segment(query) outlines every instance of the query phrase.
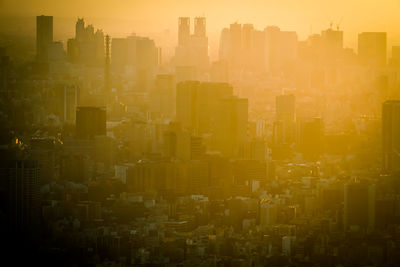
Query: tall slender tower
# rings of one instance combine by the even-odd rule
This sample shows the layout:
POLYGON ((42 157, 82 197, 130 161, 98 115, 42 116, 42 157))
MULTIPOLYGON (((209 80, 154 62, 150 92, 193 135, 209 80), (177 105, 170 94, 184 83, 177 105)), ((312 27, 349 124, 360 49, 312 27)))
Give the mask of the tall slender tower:
POLYGON ((53 17, 51 16, 46 16, 42 15, 36 17, 36 45, 37 59, 42 61, 46 61, 47 59, 48 47, 53 41, 53 17))
POLYGON ((194 20, 194 35, 200 37, 206 37, 206 18, 204 17, 196 17, 194 20))
POLYGON ((396 100, 389 100, 384 102, 382 106, 382 129, 383 167, 383 171, 387 173, 397 172, 400 171, 400 101, 396 100))
POLYGON ((104 78, 104 92, 106 99, 106 103, 110 103, 111 101, 111 90, 110 86, 111 81, 110 72, 110 36, 108 35, 107 34, 105 39, 106 43, 106 49, 105 66, 104 71, 105 69, 104 78))
POLYGON ((190 35, 190 18, 186 17, 180 17, 178 23, 178 45, 186 45, 189 43, 190 35))

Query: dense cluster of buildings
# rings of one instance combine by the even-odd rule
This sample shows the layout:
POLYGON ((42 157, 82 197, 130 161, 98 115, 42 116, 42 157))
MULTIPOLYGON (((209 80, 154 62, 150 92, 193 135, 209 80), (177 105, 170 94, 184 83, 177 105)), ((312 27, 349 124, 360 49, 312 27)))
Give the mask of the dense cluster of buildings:
POLYGON ((400 260, 400 99, 400 55, 398 46, 393 47, 390 61, 387 54, 386 33, 359 33, 357 53, 343 46, 343 31, 330 28, 300 41, 295 31, 284 31, 273 25, 257 31, 252 24, 232 24, 221 32, 218 61, 210 62, 205 17, 195 17, 193 35, 188 17, 178 19, 178 40, 173 59, 162 60, 162 49, 151 39, 133 34, 124 38, 113 38, 78 18, 75 37, 67 41, 66 52, 62 42, 53 42, 53 17, 37 16, 36 57, 26 62, 15 61, 4 48, 0 48, 0 123, 5 128, 0 134, 0 217, 4 234, 14 240, 20 235, 39 262, 54 261, 80 265, 241 266, 396 266, 400 260))

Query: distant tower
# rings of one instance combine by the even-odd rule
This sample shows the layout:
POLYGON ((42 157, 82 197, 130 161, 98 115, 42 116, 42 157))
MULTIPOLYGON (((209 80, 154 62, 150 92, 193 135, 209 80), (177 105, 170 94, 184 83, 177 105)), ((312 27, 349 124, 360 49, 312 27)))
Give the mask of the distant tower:
POLYGON ((196 17, 194 21, 194 35, 200 37, 205 37, 206 35, 206 18, 204 17, 196 17))
POLYGON ((178 45, 187 45, 189 41, 190 37, 190 18, 188 17, 181 17, 179 18, 178 27, 178 45))
POLYGON ((79 41, 83 41, 81 40, 85 39, 85 23, 83 18, 78 18, 77 22, 76 23, 76 28, 75 39, 79 41))
POLYGON ((382 106, 382 130, 383 164, 383 171, 387 173, 398 172, 400 169, 400 101, 396 100, 389 100, 384 102, 382 106))
POLYGON ((110 90, 110 50, 110 36, 108 35, 106 35, 106 53, 105 62, 104 85, 104 94, 105 92, 107 102, 110 102, 111 93, 110 90))
POLYGON ((36 17, 36 43, 37 59, 40 60, 47 60, 48 47, 53 41, 53 17, 51 16, 46 16, 42 15, 36 17))

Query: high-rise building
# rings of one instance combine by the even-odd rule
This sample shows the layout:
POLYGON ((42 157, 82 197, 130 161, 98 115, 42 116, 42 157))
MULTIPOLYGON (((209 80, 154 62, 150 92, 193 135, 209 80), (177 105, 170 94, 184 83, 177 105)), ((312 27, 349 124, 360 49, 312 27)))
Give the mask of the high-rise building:
POLYGON ((8 221, 8 225, 11 231, 21 232, 28 231, 38 225, 40 218, 40 173, 37 161, 29 160, 8 160, 0 162, 0 178, 1 176, 0 187, 1 195, 5 198, 3 203, 8 221))
POLYGON ((113 70, 119 71, 123 71, 123 68, 126 66, 127 62, 127 39, 125 38, 112 38, 111 47, 111 51, 112 61, 111 63, 113 70))
POLYGON ((343 216, 344 228, 346 230, 353 228, 372 230, 374 229, 375 221, 375 185, 364 182, 357 182, 359 183, 344 184, 344 212, 343 216))
POLYGON ((323 142, 322 143, 323 133, 323 127, 321 118, 314 118, 310 119, 302 119, 298 121, 297 138, 298 138, 297 143, 299 151, 303 154, 304 158, 308 160, 317 160, 322 152, 322 148, 323 142))
POLYGON ((191 128, 195 133, 199 134, 210 133, 215 126, 216 123, 215 118, 216 117, 219 104, 219 99, 226 97, 232 96, 233 90, 229 84, 225 83, 202 83, 195 81, 188 81, 177 84, 176 108, 177 120, 182 123, 183 128, 191 128))
POLYGON ((197 71, 202 72, 207 71, 209 63, 208 48, 208 38, 206 35, 206 19, 203 17, 196 17, 194 21, 194 34, 190 35, 190 18, 186 17, 180 17, 178 24, 178 45, 175 50, 174 63, 176 67, 181 66, 186 66, 195 67, 197 71))
POLYGON ((150 89, 152 84, 153 79, 155 75, 155 71, 159 61, 158 58, 158 53, 159 51, 155 45, 154 40, 144 37, 136 37, 136 66, 137 82, 136 86, 138 91, 146 91, 150 89))
POLYGON ((76 110, 76 137, 80 139, 93 139, 97 135, 106 135, 106 109, 103 107, 78 107, 76 110))
POLYGON ((174 75, 166 74, 160 74, 156 76, 155 85, 154 89, 150 91, 150 107, 153 112, 161 114, 162 116, 171 117, 175 114, 176 100, 176 92, 175 79, 174 75))
POLYGON ((283 130, 281 139, 286 143, 290 143, 294 141, 295 129, 295 95, 280 95, 276 97, 276 121, 282 121, 283 125, 283 130))
POLYGON ((230 67, 235 68, 242 64, 241 63, 242 39, 242 25, 237 23, 235 23, 230 25, 230 30, 229 28, 230 33, 229 44, 229 51, 230 67))
POLYGON ((331 62, 338 59, 343 51, 343 31, 335 30, 331 29, 327 29, 327 30, 321 32, 322 57, 329 62, 331 62))
POLYGON ((179 123, 171 123, 169 129, 164 134, 164 144, 163 146, 164 150, 164 154, 166 157, 178 159, 185 161, 197 159, 203 154, 205 150, 202 141, 201 137, 194 136, 189 133, 181 128, 179 123))
POLYGON ((204 17, 196 17, 194 20, 194 35, 200 37, 206 37, 206 18, 204 17))
POLYGON ((266 65, 266 70, 270 72, 277 72, 287 65, 291 63, 297 59, 297 36, 296 32, 288 31, 281 31, 278 27, 274 26, 270 26, 265 29, 266 36, 265 37, 265 43, 266 51, 265 49, 266 65))
POLYGON ((224 28, 221 32, 220 38, 219 41, 219 59, 222 60, 229 62, 230 48, 230 29, 226 28, 224 28))
POLYGON ((51 16, 46 16, 42 15, 36 17, 36 49, 37 59, 41 61, 46 61, 47 59, 48 51, 48 47, 53 41, 53 17, 51 16))
POLYGON ((248 101, 249 100, 235 97, 227 97, 219 100, 216 107, 214 133, 214 148, 219 151, 225 156, 234 156, 238 155, 240 146, 246 142, 247 138, 248 110, 248 101))
POLYGON ((55 93, 56 97, 56 101, 54 101, 55 107, 57 111, 56 113, 59 117, 62 122, 75 122, 76 114, 76 109, 78 105, 79 101, 79 87, 75 85, 63 85, 56 89, 55 93))
POLYGON ((400 170, 400 101, 396 100, 391 100, 383 103, 382 108, 382 133, 383 161, 383 171, 388 173, 395 172, 400 170))
POLYGON ((178 45, 183 45, 183 46, 188 44, 190 37, 190 18, 188 17, 180 17, 178 20, 178 45))
POLYGON ((358 35, 358 53, 359 59, 361 64, 372 67, 383 67, 386 65, 387 49, 387 36, 385 32, 363 32, 358 35))
POLYGON ((400 67, 400 46, 393 46, 392 49, 392 56, 390 60, 390 65, 393 67, 400 67))
POLYGON ((75 38, 68 40, 67 48, 68 48, 67 52, 69 60, 73 63, 79 63, 87 65, 96 66, 104 66, 105 47, 104 40, 104 35, 102 30, 98 29, 95 31, 93 26, 89 25, 85 27, 85 22, 83 18, 78 18, 78 20, 76 23, 75 34, 75 38))

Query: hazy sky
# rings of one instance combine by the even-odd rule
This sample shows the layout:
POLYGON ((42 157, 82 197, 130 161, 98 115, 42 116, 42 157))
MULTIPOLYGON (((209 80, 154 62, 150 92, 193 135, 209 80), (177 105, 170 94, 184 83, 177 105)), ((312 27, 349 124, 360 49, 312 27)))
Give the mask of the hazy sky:
POLYGON ((217 36, 221 29, 236 21, 243 23, 253 23, 255 27, 261 29, 268 25, 276 25, 285 30, 294 30, 298 32, 300 39, 304 39, 311 31, 315 33, 327 28, 332 21, 334 26, 341 20, 340 28, 345 31, 345 45, 355 46, 358 32, 367 31, 388 31, 389 44, 400 44, 400 0, 263 0, 247 0, 243 1, 227 0, 202 0, 198 1, 190 0, 64 0, 0 0, 0 16, 35 16, 39 14, 52 15, 56 17, 71 18, 81 17, 90 18, 107 18, 113 20, 126 21, 126 23, 120 23, 113 25, 101 25, 112 31, 126 32, 137 31, 160 31, 168 28, 176 32, 177 16, 206 16, 208 29, 211 35, 217 36))

